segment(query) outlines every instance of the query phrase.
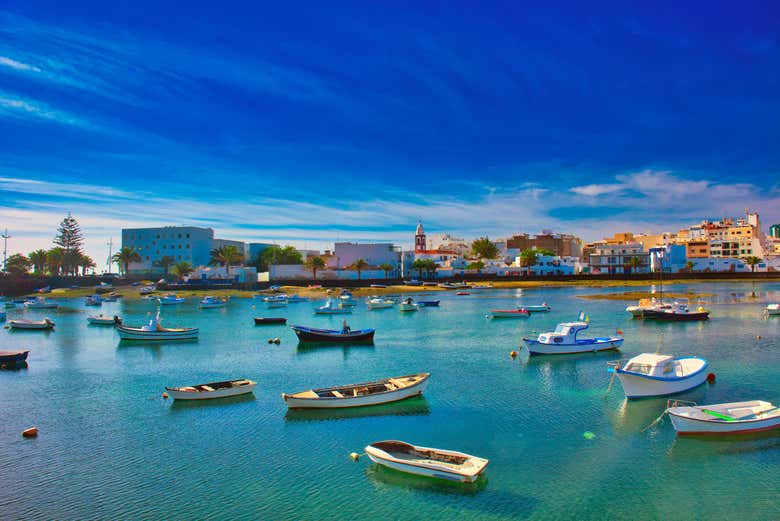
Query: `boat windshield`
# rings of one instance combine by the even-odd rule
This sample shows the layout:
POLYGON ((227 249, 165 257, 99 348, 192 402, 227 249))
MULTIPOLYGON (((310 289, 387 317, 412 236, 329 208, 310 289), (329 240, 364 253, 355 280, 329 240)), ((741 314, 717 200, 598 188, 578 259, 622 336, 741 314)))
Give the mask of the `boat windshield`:
POLYGON ((652 366, 648 364, 631 363, 626 366, 625 371, 648 375, 651 374, 652 366))
POLYGON ((559 324, 554 331, 555 334, 568 335, 570 330, 569 326, 563 324, 559 324))

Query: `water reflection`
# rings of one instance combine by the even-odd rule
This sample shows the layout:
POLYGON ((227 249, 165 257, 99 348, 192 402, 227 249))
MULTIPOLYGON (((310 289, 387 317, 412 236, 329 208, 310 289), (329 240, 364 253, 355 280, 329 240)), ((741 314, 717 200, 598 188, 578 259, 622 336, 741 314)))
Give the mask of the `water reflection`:
POLYGON ((223 407, 248 402, 256 401, 256 396, 252 393, 245 394, 231 397, 213 399, 199 400, 173 400, 169 412, 174 413, 181 411, 202 408, 223 407))
POLYGON ((363 417, 390 416, 418 416, 429 415, 431 411, 427 400, 421 395, 404 400, 391 403, 371 406, 336 409, 290 409, 285 416, 285 421, 289 422, 308 421, 335 420, 363 417))
POLYGON ((368 351, 376 349, 373 341, 365 343, 338 343, 332 342, 310 343, 299 343, 296 347, 296 355, 311 355, 316 353, 329 352, 337 352, 341 350, 343 354, 343 358, 346 360, 351 352, 368 351))
POLYGON ((410 489, 422 490, 444 495, 460 495, 473 496, 486 489, 489 480, 483 473, 474 483, 462 483, 411 474, 392 469, 371 462, 365 471, 366 476, 378 485, 387 485, 410 489))

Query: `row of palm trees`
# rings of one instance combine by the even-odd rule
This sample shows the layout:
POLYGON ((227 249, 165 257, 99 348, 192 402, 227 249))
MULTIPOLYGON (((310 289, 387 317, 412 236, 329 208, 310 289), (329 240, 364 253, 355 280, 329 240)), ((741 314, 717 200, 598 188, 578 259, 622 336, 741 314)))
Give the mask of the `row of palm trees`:
MULTIPOLYGON (((317 272, 326 268, 327 266, 325 260, 319 256, 312 256, 307 258, 304 264, 304 268, 312 273, 313 280, 316 280, 317 272)), ((346 268, 355 270, 357 273, 358 280, 361 280, 362 272, 371 266, 369 264, 365 259, 360 258, 346 268)), ((395 267, 388 263, 384 263, 378 266, 385 274, 385 279, 389 278, 389 273, 395 269, 395 267)))
POLYGON ((73 276, 78 275, 80 270, 82 275, 86 275, 87 270, 93 269, 97 266, 92 258, 80 252, 66 252, 62 247, 54 247, 48 250, 39 249, 29 253, 26 258, 33 273, 37 275, 68 276, 73 276))

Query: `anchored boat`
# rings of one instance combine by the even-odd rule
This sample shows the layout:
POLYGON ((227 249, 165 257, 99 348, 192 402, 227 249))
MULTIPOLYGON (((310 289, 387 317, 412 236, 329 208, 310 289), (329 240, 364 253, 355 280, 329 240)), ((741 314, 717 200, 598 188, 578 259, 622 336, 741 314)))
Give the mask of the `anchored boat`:
POLYGON ((540 334, 537 339, 522 338, 526 345, 531 355, 544 354, 569 354, 604 351, 618 349, 625 340, 619 336, 583 339, 578 338, 578 334, 590 327, 586 321, 559 323, 554 331, 540 334))
POLYGON ((34 321, 25 319, 9 320, 9 326, 11 329, 28 330, 50 330, 54 328, 55 324, 48 317, 41 321, 34 321))
POLYGON ((198 338, 199 328, 164 328, 161 324, 161 319, 158 313, 155 319, 150 320, 149 324, 141 327, 130 327, 119 324, 117 328, 120 338, 124 340, 152 340, 156 341, 169 340, 189 340, 198 338))
POLYGON ((526 318, 530 316, 530 313, 525 309, 511 309, 509 310, 490 310, 491 318, 526 318))
POLYGON ((30 351, 28 349, 23 351, 0 351, 0 365, 11 367, 26 362, 28 355, 30 351))
POLYGON ((175 294, 170 293, 164 295, 157 300, 160 305, 173 305, 180 304, 185 302, 185 298, 179 297, 175 294))
POLYGON ((91 316, 87 316, 87 320, 89 324, 100 325, 118 325, 122 323, 122 320, 119 316, 115 315, 111 317, 103 315, 95 315, 91 316))
POLYGON ((399 305, 399 311, 404 312, 410 312, 419 310, 419 305, 415 303, 411 297, 410 297, 403 300, 399 305))
POLYGON ((239 380, 214 382, 183 387, 165 387, 166 390, 174 400, 198 400, 222 398, 252 393, 255 386, 256 382, 246 379, 239 380))
POLYGON ((440 300, 424 300, 422 301, 418 301, 417 303, 419 307, 438 307, 440 303, 440 300))
POLYGON ((341 303, 334 305, 332 300, 328 298, 325 304, 315 310, 315 314, 351 314, 352 312, 351 307, 344 307, 341 303))
POLYGON ((254 317, 254 325, 270 325, 275 324, 277 325, 282 324, 286 324, 287 319, 279 317, 254 317))
POLYGON ((337 342, 341 343, 350 342, 368 342, 373 341, 375 329, 353 330, 346 328, 339 330, 317 329, 303 326, 293 325, 292 328, 301 342, 337 342))
POLYGON ((652 313, 653 311, 672 308, 671 304, 664 302, 653 297, 649 299, 646 298, 640 299, 637 305, 629 306, 625 310, 635 318, 641 318, 645 312, 652 313))
POLYGON ((780 304, 774 303, 775 304, 770 304, 766 306, 765 311, 766 315, 780 315, 780 304))
POLYGON ((394 402, 422 394, 426 387, 430 373, 417 374, 388 378, 372 382, 353 384, 305 391, 292 394, 283 393, 282 397, 289 408, 342 408, 374 405, 394 402))
POLYGON ((200 302, 200 308, 205 309, 222 308, 227 306, 227 299, 218 298, 213 296, 205 296, 200 302))
POLYGON ((674 357, 670 355, 644 353, 630 359, 622 368, 619 362, 610 364, 615 366, 614 370, 624 390, 626 397, 630 399, 635 398, 669 395, 686 391, 704 383, 707 376, 706 370, 708 366, 707 360, 697 357, 674 357))
POLYGON ((667 405, 667 412, 678 435, 713 435, 744 434, 770 430, 780 428, 780 407, 776 406, 769 402, 759 400, 698 406, 693 402, 671 400, 667 405))
POLYGON ((45 297, 39 296, 31 300, 24 301, 24 306, 29 309, 58 309, 58 302, 51 300, 47 300, 45 297))
POLYGON ((675 302, 671 307, 662 306, 657 308, 643 310, 642 315, 642 319, 651 319, 663 321, 701 321, 709 319, 710 311, 701 306, 694 311, 690 310, 687 299, 683 299, 675 302))
POLYGON ((523 306, 523 310, 524 309, 531 313, 542 312, 549 312, 552 308, 545 302, 541 303, 543 304, 537 305, 533 305, 523 306))
POLYGON ((367 308, 370 310, 383 309, 392 308, 396 303, 392 300, 376 297, 368 300, 367 303, 367 308))
POLYGON ((389 440, 372 443, 365 448, 365 452, 373 462, 402 472, 459 482, 474 482, 485 469, 488 464, 489 460, 459 452, 412 445, 403 441, 389 440))

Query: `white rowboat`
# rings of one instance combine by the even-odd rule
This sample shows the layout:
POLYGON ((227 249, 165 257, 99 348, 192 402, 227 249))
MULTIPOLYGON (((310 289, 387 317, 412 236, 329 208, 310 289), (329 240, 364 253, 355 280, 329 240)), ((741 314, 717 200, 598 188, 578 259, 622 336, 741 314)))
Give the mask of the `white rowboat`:
POLYGON ((388 378, 378 381, 304 391, 292 394, 282 394, 283 399, 289 408, 343 408, 375 405, 393 402, 422 394, 427 386, 430 373, 421 373, 417 374, 388 378))
POLYGON ((95 315, 93 316, 88 316, 87 320, 89 324, 100 325, 110 325, 121 324, 121 319, 117 316, 112 317, 101 315, 95 315))
POLYGON ((742 434, 764 431, 780 428, 780 408, 767 401, 754 400, 754 401, 737 402, 699 406, 689 403, 672 401, 666 410, 678 435, 709 435, 742 434))
POLYGON ((44 320, 40 321, 34 321, 23 319, 13 320, 9 321, 9 325, 11 329, 30 330, 46 330, 53 329, 55 325, 49 318, 45 318, 44 320))
POLYGON ((118 324, 117 328, 120 338, 124 340, 153 340, 157 341, 170 340, 189 340, 198 338, 199 328, 166 328, 162 327, 159 314, 145 326, 140 327, 130 327, 118 324))
POLYGON ((365 452, 373 462, 403 472, 452 481, 463 482, 474 482, 485 469, 489 462, 488 460, 459 452, 411 445, 405 442, 394 440, 373 443, 365 448, 365 452))
POLYGON ((165 387, 166 390, 174 400, 201 400, 222 398, 252 393, 255 386, 256 382, 246 379, 240 380, 216 382, 183 387, 165 387))
POLYGON ((58 309, 58 303, 54 301, 48 300, 43 297, 35 297, 35 299, 27 301, 24 304, 25 307, 29 309, 58 309))

